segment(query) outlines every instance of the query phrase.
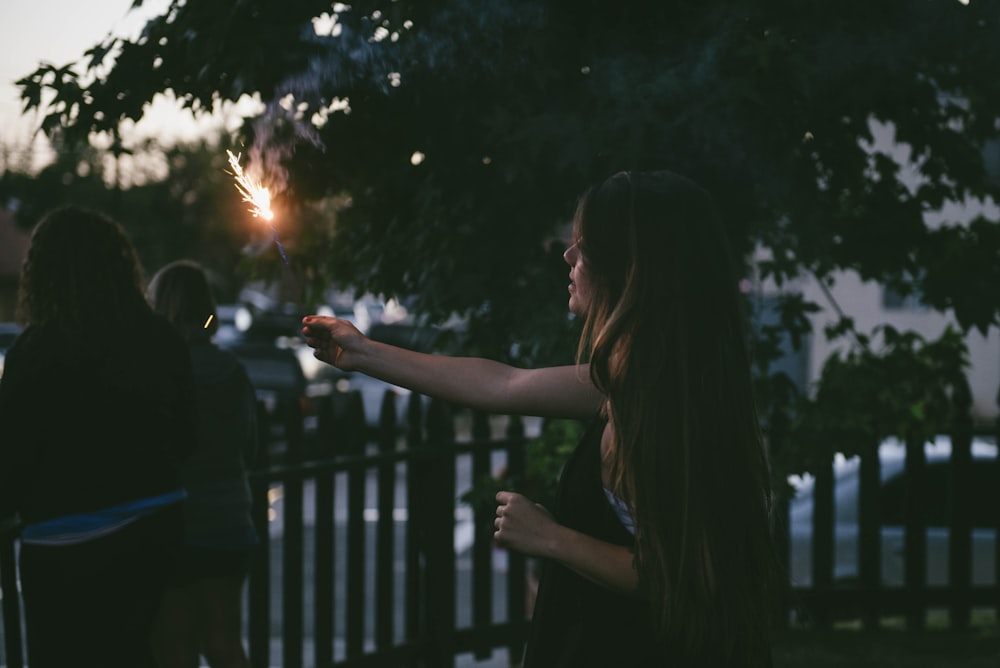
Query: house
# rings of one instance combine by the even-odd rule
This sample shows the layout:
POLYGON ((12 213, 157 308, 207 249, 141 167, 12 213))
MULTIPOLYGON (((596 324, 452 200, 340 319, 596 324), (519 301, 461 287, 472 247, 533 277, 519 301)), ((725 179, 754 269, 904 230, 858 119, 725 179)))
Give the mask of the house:
MULTIPOLYGON (((952 315, 927 308, 914 296, 904 298, 876 282, 864 281, 854 272, 839 272, 833 276, 833 286, 822 286, 809 275, 778 288, 766 282, 755 287, 758 303, 766 310, 776 294, 789 291, 800 293, 805 300, 819 305, 822 310, 811 315, 812 333, 799 352, 786 345, 786 356, 777 364, 803 389, 818 381, 824 363, 830 356, 844 347, 843 341, 829 342, 824 335, 824 328, 838 320, 838 308, 853 319, 858 332, 869 333, 879 324, 889 324, 901 331, 913 331, 928 341, 937 339, 949 324, 958 328, 952 315)), ((995 325, 984 334, 972 329, 965 337, 969 362, 967 375, 972 395, 972 419, 979 429, 992 430, 1000 415, 1000 332, 995 325)), ((946 221, 970 220, 978 215, 1000 222, 1000 207, 995 201, 948 202, 942 210, 925 214, 925 221, 931 228, 946 221)), ((892 155, 904 170, 911 170, 905 178, 911 187, 916 187, 920 176, 910 168, 908 147, 893 143, 893 127, 872 122, 874 143, 871 149, 892 155)), ((987 167, 1000 179, 1000 145, 987 147, 987 167)), ((766 249, 758 252, 766 256, 766 249)))

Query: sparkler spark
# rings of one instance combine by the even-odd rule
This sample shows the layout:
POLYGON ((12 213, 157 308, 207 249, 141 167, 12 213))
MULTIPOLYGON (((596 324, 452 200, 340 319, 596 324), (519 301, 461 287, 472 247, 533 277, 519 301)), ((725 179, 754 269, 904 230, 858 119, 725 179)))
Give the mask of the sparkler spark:
POLYGON ((240 155, 235 155, 227 149, 230 167, 235 178, 235 187, 241 193, 244 201, 250 203, 250 211, 254 217, 259 217, 269 222, 272 230, 274 241, 279 251, 286 268, 290 270, 290 266, 276 229, 273 223, 274 215, 270 207, 270 192, 260 181, 245 174, 239 162, 240 155))
POLYGON ((261 217, 268 221, 273 220, 274 215, 270 207, 270 192, 259 181, 245 174, 239 162, 240 156, 236 155, 227 149, 228 158, 235 180, 235 186, 242 196, 244 201, 250 203, 250 210, 254 217, 261 217))
POLYGON ((208 328, 214 317, 214 314, 209 314, 209 315, 204 324, 203 328, 206 329, 208 328))

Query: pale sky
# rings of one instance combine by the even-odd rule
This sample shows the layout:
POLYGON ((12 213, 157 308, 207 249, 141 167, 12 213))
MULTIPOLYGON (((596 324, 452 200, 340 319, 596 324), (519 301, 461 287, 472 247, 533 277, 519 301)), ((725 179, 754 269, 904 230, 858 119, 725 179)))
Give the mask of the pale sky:
MULTIPOLYGON (((85 51, 102 40, 109 33, 136 36, 146 17, 160 13, 168 4, 167 0, 147 0, 141 12, 128 12, 133 0, 0 0, 0 143, 10 146, 26 146, 39 120, 32 114, 23 117, 15 81, 29 74, 43 61, 59 66, 81 59, 85 51)), ((199 128, 186 113, 176 112, 163 103, 143 126, 146 132, 163 136, 189 137, 199 133, 199 128)), ((45 152, 44 143, 34 149, 41 155, 45 152)))

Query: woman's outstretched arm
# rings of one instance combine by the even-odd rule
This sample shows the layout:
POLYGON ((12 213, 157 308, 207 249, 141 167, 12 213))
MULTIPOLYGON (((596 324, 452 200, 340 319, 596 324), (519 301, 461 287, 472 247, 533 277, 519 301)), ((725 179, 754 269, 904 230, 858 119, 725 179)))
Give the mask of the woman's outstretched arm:
POLYGON ((303 333, 316 358, 347 371, 356 371, 413 391, 493 413, 587 419, 597 414, 603 398, 590 379, 587 365, 573 365, 532 369, 522 369, 484 358, 436 355, 417 352, 371 340, 362 334, 349 321, 325 316, 306 316, 303 320, 303 333))

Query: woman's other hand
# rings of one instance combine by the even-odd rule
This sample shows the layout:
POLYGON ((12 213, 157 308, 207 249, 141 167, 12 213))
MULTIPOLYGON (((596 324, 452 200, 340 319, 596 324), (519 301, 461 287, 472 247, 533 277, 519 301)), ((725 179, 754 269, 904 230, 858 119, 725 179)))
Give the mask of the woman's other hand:
POLYGON ((497 504, 494 538, 497 545, 531 556, 556 560, 592 582, 616 592, 633 594, 638 591, 638 576, 635 565, 635 555, 629 547, 606 542, 559 524, 546 508, 517 493, 502 491, 496 495, 497 504))
POLYGON ((494 528, 494 540, 499 546, 534 556, 551 556, 553 539, 559 526, 550 512, 544 507, 517 493, 502 491, 496 494, 497 507, 494 528))

